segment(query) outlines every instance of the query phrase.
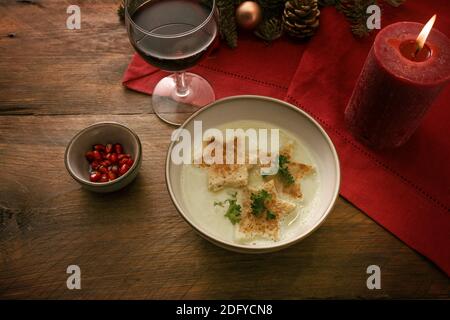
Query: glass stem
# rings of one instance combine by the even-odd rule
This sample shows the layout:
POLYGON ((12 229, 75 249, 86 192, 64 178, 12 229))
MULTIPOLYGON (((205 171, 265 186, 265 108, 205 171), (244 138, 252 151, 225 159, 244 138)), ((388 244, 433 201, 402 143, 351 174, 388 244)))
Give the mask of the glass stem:
POLYGON ((185 78, 185 72, 175 72, 176 90, 176 94, 180 97, 184 97, 188 95, 189 93, 189 89, 186 83, 185 78))

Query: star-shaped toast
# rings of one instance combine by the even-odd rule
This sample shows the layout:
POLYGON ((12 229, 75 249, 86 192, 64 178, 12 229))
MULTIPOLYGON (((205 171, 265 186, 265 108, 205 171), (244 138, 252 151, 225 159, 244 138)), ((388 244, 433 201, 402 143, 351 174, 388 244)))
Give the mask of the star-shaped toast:
POLYGON ((301 188, 300 180, 305 176, 313 172, 314 170, 313 166, 308 165, 298 162, 293 161, 293 143, 288 143, 280 150, 279 157, 279 169, 277 174, 273 175, 264 176, 265 181, 274 181, 276 189, 280 192, 289 195, 294 198, 301 199, 303 196, 301 188))
POLYGON ((273 180, 266 182, 258 189, 244 189, 244 199, 242 203, 242 208, 241 219, 238 228, 238 232, 243 234, 247 238, 253 238, 256 236, 266 237, 279 241, 280 219, 287 215, 295 209, 296 205, 288 201, 283 200, 278 197, 276 188, 273 180), (263 193, 265 195, 263 202, 257 203, 257 196, 263 193), (258 210, 258 205, 263 207, 263 210, 258 210))
MULTIPOLYGON (((220 190, 226 187, 238 188, 247 186, 249 177, 248 169, 253 166, 248 164, 248 160, 246 157, 245 164, 235 164, 237 163, 229 164, 224 163, 222 164, 202 164, 203 167, 206 167, 208 175, 208 189, 215 192, 220 190)), ((226 149, 227 143, 222 141, 217 141, 211 140, 207 143, 218 143, 222 144, 223 156, 223 160, 225 163, 226 155, 226 149)), ((233 142, 229 142, 234 144, 234 155, 235 163, 237 160, 237 138, 235 138, 233 142)))

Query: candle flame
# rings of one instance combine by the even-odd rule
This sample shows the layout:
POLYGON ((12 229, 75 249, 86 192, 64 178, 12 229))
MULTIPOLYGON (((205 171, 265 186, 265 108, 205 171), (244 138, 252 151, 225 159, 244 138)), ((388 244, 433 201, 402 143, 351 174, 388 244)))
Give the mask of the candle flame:
POLYGON ((430 32, 436 19, 436 14, 434 14, 431 18, 425 25, 419 34, 416 40, 417 46, 418 51, 420 51, 423 47, 430 32))

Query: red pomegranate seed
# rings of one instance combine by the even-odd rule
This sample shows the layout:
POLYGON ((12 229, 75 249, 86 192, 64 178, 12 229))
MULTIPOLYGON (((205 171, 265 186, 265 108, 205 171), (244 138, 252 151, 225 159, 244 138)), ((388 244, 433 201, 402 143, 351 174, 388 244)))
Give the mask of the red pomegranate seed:
POLYGON ((109 180, 112 181, 110 180, 115 180, 117 178, 117 174, 111 171, 108 173, 109 180))
POLYGON ((104 160, 101 164, 103 165, 101 166, 108 167, 111 165, 111 161, 107 160, 104 160))
POLYGON ((123 157, 125 158, 122 158, 119 162, 120 165, 122 165, 126 163, 128 163, 129 158, 123 157))
POLYGON ((93 171, 90 175, 90 181, 92 182, 96 182, 100 179, 101 175, 98 171, 93 171))
POLYGON ((118 174, 119 170, 119 167, 116 165, 112 165, 110 169, 110 171, 116 174, 118 174))
POLYGON ((99 181, 102 182, 107 182, 109 181, 109 177, 108 174, 104 173, 101 175, 101 176, 99 181))
POLYGON ((105 149, 106 153, 111 153, 113 149, 113 145, 111 144, 106 144, 105 149))
POLYGON ((98 169, 99 172, 100 170, 100 172, 105 174, 108 173, 108 169, 106 167, 102 166, 101 165, 98 169))
POLYGON ((105 145, 101 144, 95 144, 92 151, 88 151, 85 155, 92 169, 89 175, 90 181, 95 182, 106 182, 114 180, 128 172, 132 166, 134 162, 130 154, 124 154, 122 145, 118 143, 114 144, 109 143, 105 145))
POLYGON ((100 165, 98 161, 94 160, 91 164, 91 168, 95 170, 97 170, 100 165))
POLYGON ((92 161, 94 160, 94 156, 93 151, 88 151, 87 153, 86 151, 86 156, 87 160, 91 162, 92 161))
POLYGON ((105 151, 105 146, 101 144, 97 144, 93 146, 93 149, 101 152, 104 151, 105 151))
POLYGON ((128 164, 125 163, 121 165, 119 171, 119 175, 121 176, 125 174, 129 169, 129 168, 128 164))
POLYGON ((95 160, 102 160, 102 156, 100 152, 96 150, 95 149, 92 153, 94 157, 95 160))
POLYGON ((114 145, 114 149, 117 154, 119 154, 123 153, 123 149, 121 145, 121 144, 118 143, 114 145))
POLYGON ((112 163, 117 163, 118 159, 118 157, 116 153, 112 153, 109 159, 111 162, 112 163))
POLYGON ((118 157, 119 161, 120 160, 124 158, 131 158, 131 155, 129 154, 119 154, 118 157))

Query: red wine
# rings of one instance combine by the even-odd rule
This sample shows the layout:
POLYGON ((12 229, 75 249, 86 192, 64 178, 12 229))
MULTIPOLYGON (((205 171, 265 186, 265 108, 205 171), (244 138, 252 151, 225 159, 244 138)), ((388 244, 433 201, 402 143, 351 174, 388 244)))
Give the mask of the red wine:
POLYGON ((206 21, 212 9, 199 0, 151 0, 138 7, 131 15, 132 20, 140 29, 130 24, 128 25, 130 39, 132 44, 137 52, 149 63, 161 69, 168 71, 182 71, 194 66, 198 61, 208 53, 208 49, 211 48, 217 33, 217 26, 214 16, 203 26, 197 30, 196 28, 206 21))

